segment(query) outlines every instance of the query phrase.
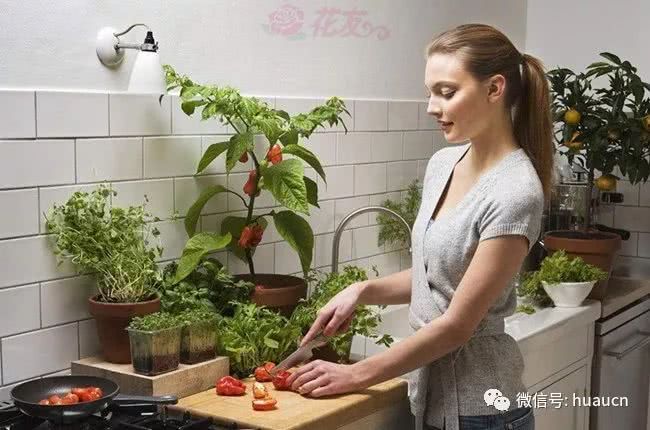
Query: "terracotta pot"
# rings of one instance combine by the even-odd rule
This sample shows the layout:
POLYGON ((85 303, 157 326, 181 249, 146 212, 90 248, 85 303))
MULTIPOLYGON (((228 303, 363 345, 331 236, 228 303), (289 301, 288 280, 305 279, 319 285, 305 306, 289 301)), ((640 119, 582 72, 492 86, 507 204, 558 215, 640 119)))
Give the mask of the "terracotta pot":
POLYGON ((236 279, 254 283, 256 286, 251 299, 256 304, 276 310, 286 317, 290 317, 293 311, 301 298, 306 298, 307 288, 305 281, 301 278, 289 275, 273 274, 256 274, 254 278, 249 274, 242 274, 240 275, 234 275, 236 279))
POLYGON ((585 262, 596 266, 607 272, 608 278, 603 281, 598 281, 587 298, 601 300, 605 297, 607 289, 609 277, 611 274, 616 255, 621 246, 621 239, 620 235, 612 233, 593 230, 587 232, 568 230, 556 230, 545 233, 543 241, 546 249, 551 256, 557 250, 564 249, 568 255, 581 257, 585 262))
POLYGON ((90 313, 95 317, 98 336, 103 355, 106 360, 113 363, 117 363, 126 364, 131 362, 129 338, 126 328, 134 316, 140 316, 156 312, 160 310, 160 299, 156 298, 148 301, 133 303, 110 303, 97 301, 97 295, 88 299, 90 313))

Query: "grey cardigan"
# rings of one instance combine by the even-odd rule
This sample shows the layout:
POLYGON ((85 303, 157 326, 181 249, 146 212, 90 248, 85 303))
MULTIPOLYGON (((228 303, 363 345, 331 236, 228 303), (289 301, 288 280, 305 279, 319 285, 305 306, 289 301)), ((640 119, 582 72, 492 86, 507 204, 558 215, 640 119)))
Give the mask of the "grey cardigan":
MULTIPOLYGON (((441 214, 431 223, 431 218, 456 164, 470 148, 470 143, 441 149, 431 157, 426 170, 423 186, 422 201, 412 232, 412 291, 408 322, 416 331, 446 311, 480 241, 504 235, 524 235, 529 241, 529 251, 539 237, 544 200, 541 182, 530 159, 522 148, 513 151, 482 175, 456 206, 441 214)), ((510 409, 516 407, 517 394, 526 391, 521 379, 524 366, 522 357, 516 341, 504 332, 504 317, 513 314, 516 307, 516 294, 512 278, 492 306, 469 341, 456 350, 412 373, 409 383, 409 397, 418 428, 423 428, 423 423, 448 430, 458 430, 458 415, 489 415, 502 413, 493 406, 488 406, 484 400, 485 390, 497 388, 511 403, 510 409)))

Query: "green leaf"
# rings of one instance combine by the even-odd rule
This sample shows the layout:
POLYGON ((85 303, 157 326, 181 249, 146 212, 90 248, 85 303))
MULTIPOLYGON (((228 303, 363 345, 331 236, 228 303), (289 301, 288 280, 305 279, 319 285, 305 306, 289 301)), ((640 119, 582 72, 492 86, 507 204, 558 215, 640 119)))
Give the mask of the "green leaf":
POLYGON ((271 338, 267 337, 264 337, 264 343, 267 347, 275 349, 279 348, 279 343, 271 338))
POLYGON ((621 61, 619 57, 613 54, 607 52, 603 52, 599 54, 605 58, 618 65, 622 64, 621 63, 621 61))
POLYGON ((317 184, 313 180, 306 176, 304 176, 303 179, 305 183, 307 195, 307 199, 308 203, 316 207, 320 207, 318 203, 318 193, 317 184))
POLYGON ((281 211, 273 215, 275 226, 278 232, 298 254, 300 259, 303 271, 306 275, 311 265, 312 259, 314 239, 312 230, 308 223, 305 219, 293 212, 289 211, 281 211))
POLYGON ((323 179, 326 183, 325 173, 317 157, 309 150, 303 146, 299 145, 291 145, 283 148, 283 154, 288 154, 293 155, 303 160, 309 164, 323 179))
POLYGON ((199 106, 205 105, 207 102, 203 100, 188 100, 190 101, 185 101, 181 103, 181 107, 183 111, 186 115, 191 116, 194 112, 196 107, 199 106))
POLYGON ((279 137, 279 139, 284 146, 297 145, 299 136, 298 131, 294 129, 291 129, 286 132, 279 137))
POLYGON ((226 161, 226 169, 229 173, 244 153, 253 149, 253 133, 248 132, 240 134, 235 134, 230 140, 230 144, 227 150, 226 161))
POLYGON ((197 174, 202 172, 208 165, 222 153, 227 150, 230 144, 229 140, 224 142, 216 143, 210 145, 203 155, 199 163, 197 170, 197 174))
POLYGON ((196 201, 191 206, 188 211, 184 222, 186 231, 189 237, 194 236, 196 229, 196 225, 202 210, 205 205, 214 195, 228 191, 226 188, 220 185, 214 185, 204 190, 196 201))
POLYGON ((278 202, 289 209, 309 214, 306 186, 303 177, 304 168, 301 161, 296 159, 291 159, 283 161, 264 170, 263 176, 264 180, 265 188, 269 189, 278 202))
POLYGON ((230 233, 222 236, 215 233, 211 233, 203 232, 191 237, 186 244, 181 257, 173 282, 174 285, 179 282, 190 274, 196 267, 199 263, 202 257, 208 253, 216 251, 224 248, 230 243, 231 239, 230 233))

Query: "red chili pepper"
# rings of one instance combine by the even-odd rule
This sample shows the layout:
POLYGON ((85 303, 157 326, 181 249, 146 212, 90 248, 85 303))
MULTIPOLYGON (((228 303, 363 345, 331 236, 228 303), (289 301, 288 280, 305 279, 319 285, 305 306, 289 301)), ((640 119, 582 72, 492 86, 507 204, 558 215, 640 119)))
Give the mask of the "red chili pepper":
POLYGON ((238 242, 239 246, 243 248, 250 248, 258 246, 262 239, 264 230, 261 225, 256 224, 251 226, 245 226, 241 233, 240 238, 238 242))
POLYGON ((241 163, 245 163, 248 162, 248 156, 247 152, 244 152, 239 159, 239 160, 241 163))
POLYGON ((266 159, 272 164, 277 164, 281 162, 282 160, 282 148, 279 143, 272 146, 272 148, 267 152, 266 159))
POLYGON ((216 394, 224 396, 239 396, 245 394, 246 390, 246 386, 240 381, 230 376, 225 376, 218 381, 216 385, 216 394))
POLYGON ((292 373, 287 371, 281 371, 274 376, 272 381, 275 388, 277 390, 283 391, 284 390, 290 390, 290 386, 287 383, 288 378, 290 377, 292 373))
POLYGON ((256 181, 257 177, 257 173, 255 169, 254 169, 249 172, 249 177, 243 188, 244 193, 250 196, 257 195, 258 190, 257 189, 257 185, 256 181))
POLYGON ((265 362, 263 365, 256 368, 254 373, 256 381, 261 382, 272 382, 273 378, 270 373, 270 370, 275 367, 275 364, 271 362, 265 362))

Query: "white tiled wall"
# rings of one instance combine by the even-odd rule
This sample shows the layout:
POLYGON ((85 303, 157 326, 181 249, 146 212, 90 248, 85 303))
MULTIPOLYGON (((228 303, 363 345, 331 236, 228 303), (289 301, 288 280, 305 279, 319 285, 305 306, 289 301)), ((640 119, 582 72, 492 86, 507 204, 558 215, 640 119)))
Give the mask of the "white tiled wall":
MULTIPOLYGON (((161 104, 155 96, 116 93, 0 90, 0 282, 0 401, 8 398, 11 387, 22 380, 69 371, 70 361, 98 352, 94 320, 89 317, 85 301, 96 290, 90 277, 77 275, 69 263, 57 266, 45 228, 45 215, 54 203, 63 203, 75 190, 87 191, 106 181, 119 193, 113 203, 120 205, 142 204, 146 193, 150 212, 162 219, 156 225, 160 230, 164 252, 161 262, 179 258, 187 238, 182 218, 203 188, 219 183, 240 190, 246 179, 247 166, 238 166, 232 175, 226 175, 222 157, 197 177, 193 176, 202 153, 212 143, 228 140, 233 130, 215 120, 203 121, 182 113, 177 96, 164 97, 161 104)), ((352 210, 391 198, 398 199, 411 180, 422 177, 428 159, 445 141, 425 114, 426 104, 417 101, 345 100, 352 117, 345 120, 349 133, 345 136, 342 125, 318 130, 306 144, 319 156, 327 176, 327 184, 309 167, 305 173, 319 184, 320 209, 313 208, 308 220, 316 233, 312 266, 330 270, 334 228, 352 210)), ((363 214, 348 225, 340 240, 340 261, 356 264, 367 269, 376 264, 383 276, 409 266, 408 252, 378 247, 375 214, 363 214)), ((281 239, 271 224, 255 255, 257 272, 300 273, 298 255, 281 239)), ((221 195, 204 207, 200 227, 212 231, 227 214, 241 214, 242 202, 230 195, 221 195)), ((269 104, 294 114, 313 108, 323 99, 264 98, 269 104)), ((247 273, 247 265, 227 253, 219 253, 233 273, 247 273)), ((638 234, 638 252, 650 257, 649 235, 638 234)), ((257 209, 277 207, 269 192, 256 202, 257 209)), ((646 192, 639 200, 650 206, 650 193, 646 192)), ((260 137, 255 144, 262 147, 266 142, 260 137)), ((629 214, 630 222, 637 222, 634 214, 629 214)))

